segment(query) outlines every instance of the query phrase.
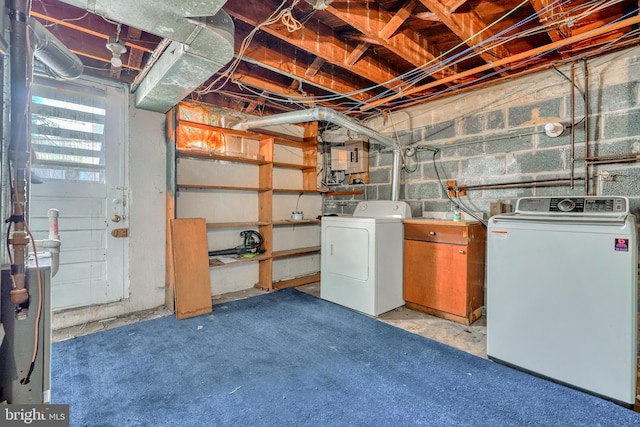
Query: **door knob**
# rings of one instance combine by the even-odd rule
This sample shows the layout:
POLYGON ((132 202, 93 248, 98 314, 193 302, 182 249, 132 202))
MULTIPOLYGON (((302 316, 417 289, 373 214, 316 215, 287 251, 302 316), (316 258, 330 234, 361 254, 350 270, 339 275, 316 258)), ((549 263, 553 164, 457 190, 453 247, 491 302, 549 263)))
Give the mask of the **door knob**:
POLYGON ((465 254, 465 251, 463 250, 459 250, 459 254, 465 254))
POLYGON ((121 216, 116 214, 114 214, 113 216, 112 214, 111 221, 117 223, 121 221, 121 216))

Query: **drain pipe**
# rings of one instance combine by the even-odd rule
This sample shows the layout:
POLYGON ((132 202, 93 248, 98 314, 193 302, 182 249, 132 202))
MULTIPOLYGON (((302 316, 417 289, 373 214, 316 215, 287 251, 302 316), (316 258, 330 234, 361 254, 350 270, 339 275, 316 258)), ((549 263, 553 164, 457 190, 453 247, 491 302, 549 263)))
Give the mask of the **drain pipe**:
POLYGON ((367 137, 387 147, 393 148, 392 185, 391 201, 399 201, 401 161, 401 147, 391 138, 353 121, 344 115, 325 107, 316 107, 312 109, 297 111, 274 115, 262 118, 248 119, 236 124, 232 129, 241 130, 245 130, 277 125, 281 125, 317 121, 324 121, 332 123, 367 137))
POLYGON ((30 155, 29 147, 30 112, 32 69, 32 56, 30 50, 27 22, 29 17, 31 3, 19 0, 10 0, 8 7, 8 14, 10 22, 10 69, 11 91, 9 158, 12 169, 10 178, 13 182, 11 190, 11 216, 9 220, 13 228, 8 242, 13 250, 13 255, 11 265, 12 289, 10 293, 11 301, 18 306, 28 303, 29 295, 25 284, 27 247, 30 241, 25 224, 26 210, 26 198, 29 193, 28 167, 30 155))

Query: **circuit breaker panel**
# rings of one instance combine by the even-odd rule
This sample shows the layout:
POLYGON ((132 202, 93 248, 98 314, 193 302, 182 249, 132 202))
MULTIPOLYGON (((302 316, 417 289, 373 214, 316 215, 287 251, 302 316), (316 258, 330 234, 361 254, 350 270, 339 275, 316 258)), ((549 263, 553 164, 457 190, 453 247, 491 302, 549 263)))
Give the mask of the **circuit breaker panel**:
POLYGON ((354 141, 346 142, 344 146, 340 147, 332 147, 331 152, 331 170, 336 171, 343 171, 347 174, 360 173, 368 171, 368 151, 365 146, 365 141, 360 141, 354 141))

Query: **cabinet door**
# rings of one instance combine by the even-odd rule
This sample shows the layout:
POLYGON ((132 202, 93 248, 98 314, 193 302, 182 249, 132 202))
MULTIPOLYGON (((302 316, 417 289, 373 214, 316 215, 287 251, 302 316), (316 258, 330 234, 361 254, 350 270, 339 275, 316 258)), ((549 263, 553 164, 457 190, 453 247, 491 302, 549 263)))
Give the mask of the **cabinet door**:
POLYGON ((407 302, 411 302, 442 311, 461 316, 467 316, 467 250, 466 246, 453 245, 410 240, 404 240, 404 298, 407 302))

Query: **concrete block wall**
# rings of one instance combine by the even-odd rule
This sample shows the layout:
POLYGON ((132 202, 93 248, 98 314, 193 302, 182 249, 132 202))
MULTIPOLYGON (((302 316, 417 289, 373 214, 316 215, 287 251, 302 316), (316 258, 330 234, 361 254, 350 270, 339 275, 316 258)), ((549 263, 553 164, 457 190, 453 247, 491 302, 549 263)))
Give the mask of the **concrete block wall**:
MULTIPOLYGON (((519 197, 556 195, 561 196, 585 196, 585 166, 586 140, 585 99, 582 94, 587 86, 589 109, 588 128, 589 156, 607 156, 640 152, 640 49, 635 48, 586 61, 574 63, 574 153, 572 157, 571 131, 567 130, 559 137, 548 137, 544 131, 545 123, 560 122, 570 127, 572 120, 572 99, 571 66, 567 64, 504 83, 433 101, 390 115, 388 119, 377 118, 368 122, 367 126, 397 139, 404 149, 414 147, 416 155, 406 158, 401 178, 400 199, 411 204, 413 216, 422 216, 423 211, 451 211, 453 207, 436 173, 436 169, 442 181, 456 180, 458 184, 468 186, 571 178, 571 167, 573 162, 575 179, 573 189, 569 183, 553 187, 529 187, 525 185, 504 188, 469 190, 468 195, 460 198, 461 204, 474 212, 481 212, 488 216, 491 202, 508 203, 515 207, 515 202, 519 197), (433 152, 423 150, 427 145, 439 149, 434 161, 433 152)), ((640 162, 622 162, 588 166, 589 195, 622 195, 630 198, 632 210, 640 213, 640 162)), ((351 213, 359 200, 391 199, 392 151, 373 145, 370 150, 370 180, 364 195, 326 197, 325 212, 351 213)), ((331 189, 342 191, 361 190, 362 186, 339 186, 331 189)), ((335 141, 339 136, 331 134, 330 139, 335 141)))

